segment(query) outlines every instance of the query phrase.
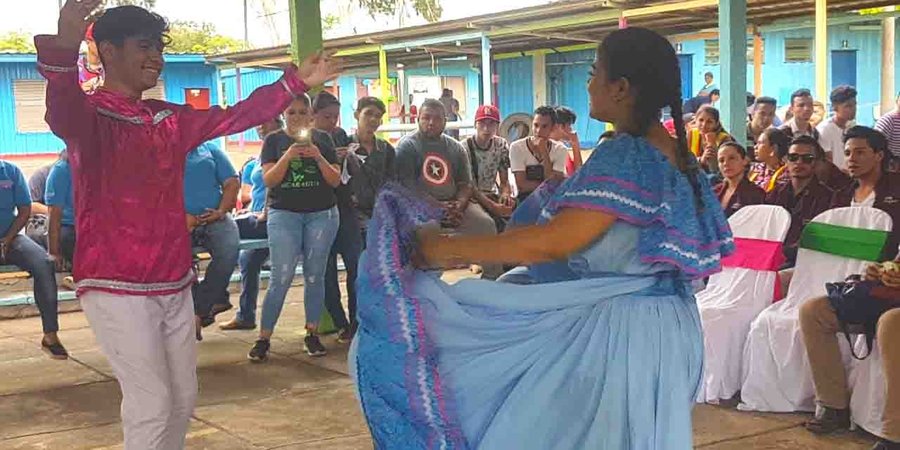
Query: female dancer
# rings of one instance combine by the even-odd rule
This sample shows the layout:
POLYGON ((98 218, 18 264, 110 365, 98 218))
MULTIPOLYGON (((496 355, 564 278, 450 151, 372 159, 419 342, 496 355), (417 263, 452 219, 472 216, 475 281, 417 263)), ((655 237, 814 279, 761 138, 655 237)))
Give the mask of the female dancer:
POLYGON ((667 40, 650 30, 630 28, 611 33, 599 47, 589 86, 592 118, 613 123, 618 137, 600 145, 579 172, 555 189, 536 224, 522 226, 498 236, 441 237, 428 234, 415 236, 416 225, 440 218, 439 210, 395 187, 382 191, 359 275, 359 330, 350 359, 362 405, 377 449, 647 449, 686 450, 692 448, 691 410, 701 375, 702 342, 699 318, 689 281, 720 270, 720 257, 734 246, 722 210, 688 149, 682 121, 680 74, 676 54, 667 40), (430 273, 413 270, 411 260, 430 267, 448 267, 471 262, 529 264, 534 283, 525 286, 470 279, 449 286, 430 273), (547 283, 539 268, 564 265, 572 274, 562 281, 547 283), (660 110, 671 106, 679 138, 672 139, 660 123, 660 110))

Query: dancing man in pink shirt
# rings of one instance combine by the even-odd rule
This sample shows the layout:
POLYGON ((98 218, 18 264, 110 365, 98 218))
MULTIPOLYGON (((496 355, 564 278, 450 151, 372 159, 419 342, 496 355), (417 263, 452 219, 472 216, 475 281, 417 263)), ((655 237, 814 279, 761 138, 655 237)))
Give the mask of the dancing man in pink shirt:
POLYGON ((197 394, 194 308, 190 288, 193 281, 190 240, 184 217, 183 183, 186 155, 204 141, 248 130, 277 116, 295 96, 338 75, 335 63, 318 54, 304 61, 300 68, 292 66, 277 83, 257 89, 247 100, 227 109, 216 107, 202 111, 157 100, 141 100, 143 92, 157 85, 164 63, 162 52, 168 41, 166 19, 134 5, 109 9, 99 16, 91 15, 103 0, 68 0, 60 13, 57 35, 35 36, 40 71, 48 81, 46 119, 52 131, 66 142, 72 172, 78 237, 74 273, 80 301, 103 352, 109 360, 123 392, 122 417, 126 450, 182 449, 197 394), (78 50, 89 23, 94 22, 93 34, 105 71, 104 86, 88 97, 78 84, 78 50))

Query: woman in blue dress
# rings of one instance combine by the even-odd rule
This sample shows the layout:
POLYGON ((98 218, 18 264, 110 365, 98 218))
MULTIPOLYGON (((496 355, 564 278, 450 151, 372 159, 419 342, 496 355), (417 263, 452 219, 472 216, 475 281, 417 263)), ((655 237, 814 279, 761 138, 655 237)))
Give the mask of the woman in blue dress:
POLYGON ((701 374, 703 340, 690 282, 720 270, 720 258, 734 247, 722 210, 688 150, 681 120, 680 75, 676 54, 667 40, 647 29, 631 28, 613 32, 600 44, 588 88, 593 118, 615 124, 618 138, 598 145, 593 156, 576 175, 550 191, 537 219, 498 236, 446 237, 416 232, 418 226, 440 218, 440 211, 417 196, 394 186, 381 193, 360 269, 359 333, 349 360, 361 403, 377 449, 579 450, 584 449, 689 450, 692 446, 691 411, 701 374), (450 267, 472 262, 524 264, 531 284, 525 285, 476 280, 445 284, 434 274, 415 267, 450 267), (673 140, 660 123, 660 110, 670 106, 679 136, 673 140))

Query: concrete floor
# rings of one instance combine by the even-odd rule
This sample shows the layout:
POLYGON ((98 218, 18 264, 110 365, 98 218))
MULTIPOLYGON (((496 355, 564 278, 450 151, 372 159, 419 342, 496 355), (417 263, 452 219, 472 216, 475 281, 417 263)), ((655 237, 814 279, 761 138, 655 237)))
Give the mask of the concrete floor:
MULTIPOLYGON (((205 330, 205 338, 199 349, 200 395, 186 446, 190 449, 264 449, 343 450, 373 448, 347 375, 346 347, 329 338, 324 341, 330 352, 326 358, 312 359, 302 353, 303 322, 302 287, 292 288, 272 344, 272 356, 267 364, 250 364, 245 357, 256 336, 252 331, 221 332, 214 326, 205 330)), ((106 360, 100 352, 82 312, 62 314, 60 335, 73 357, 67 361, 51 361, 40 351, 40 319, 32 318, 0 321, 0 445, 0 449, 121 449, 119 414, 120 392, 106 360)), ((802 429, 803 415, 751 414, 705 405, 694 409, 696 448, 720 450, 742 449, 822 449, 861 450, 871 448, 873 438, 854 433, 832 438, 816 438, 802 429)), ((233 314, 227 311, 219 320, 229 320, 233 314)))

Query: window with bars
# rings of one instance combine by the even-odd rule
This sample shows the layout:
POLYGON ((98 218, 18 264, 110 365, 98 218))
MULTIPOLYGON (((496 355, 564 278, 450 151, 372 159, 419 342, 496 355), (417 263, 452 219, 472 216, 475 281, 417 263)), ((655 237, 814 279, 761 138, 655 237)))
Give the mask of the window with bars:
POLYGON ((164 86, 164 82, 160 79, 155 87, 148 90, 143 93, 142 98, 145 99, 153 99, 165 101, 166 99, 164 86))
POLYGON ((15 112, 16 130, 20 133, 42 133, 51 132, 44 118, 46 111, 45 100, 46 84, 46 80, 13 80, 13 92, 15 112))
POLYGON ((785 63, 808 63, 813 61, 813 40, 810 38, 787 38, 784 43, 785 63))
MULTIPOLYGON (((720 58, 719 39, 710 39, 704 41, 704 45, 705 65, 718 65, 720 62, 720 58)), ((752 37, 747 40, 747 51, 746 56, 748 63, 751 63, 754 59, 753 38, 752 37)), ((765 40, 762 40, 761 48, 763 57, 762 60, 765 61, 765 40)))

